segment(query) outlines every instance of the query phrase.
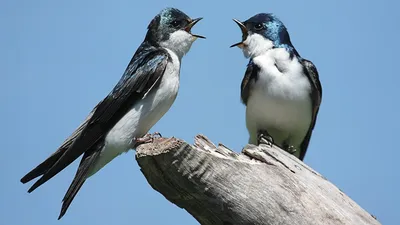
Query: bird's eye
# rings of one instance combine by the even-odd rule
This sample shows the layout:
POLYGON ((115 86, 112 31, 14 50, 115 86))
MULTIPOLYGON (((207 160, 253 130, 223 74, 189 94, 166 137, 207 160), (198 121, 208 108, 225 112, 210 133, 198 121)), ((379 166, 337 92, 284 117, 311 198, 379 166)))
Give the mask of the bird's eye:
POLYGON ((258 23, 254 25, 254 28, 259 31, 259 30, 263 29, 263 25, 260 23, 258 23))
POLYGON ((181 23, 181 21, 175 20, 173 21, 171 22, 173 23, 171 23, 173 27, 178 27, 181 23))

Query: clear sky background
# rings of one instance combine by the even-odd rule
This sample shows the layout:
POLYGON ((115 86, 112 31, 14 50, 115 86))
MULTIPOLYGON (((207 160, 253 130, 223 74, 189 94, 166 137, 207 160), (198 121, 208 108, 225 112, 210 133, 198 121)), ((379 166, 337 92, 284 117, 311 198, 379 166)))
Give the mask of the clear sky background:
POLYGON ((241 32, 231 18, 244 20, 259 12, 273 12, 286 24, 294 45, 303 57, 312 60, 318 68, 323 89, 322 105, 305 162, 325 176, 370 213, 375 215, 384 225, 399 224, 399 193, 400 177, 397 170, 399 154, 399 43, 399 3, 395 1, 338 0, 334 1, 244 1, 238 2, 206 1, 138 1, 128 0, 103 1, 1 0, 0 5, 0 94, 1 98, 0 117, 0 135, 2 155, 0 159, 0 224, 14 225, 55 224, 61 225, 90 224, 104 225, 161 224, 198 224, 188 213, 169 202, 160 194, 151 188, 140 171, 132 151, 119 157, 87 181, 75 199, 65 217, 60 221, 56 221, 61 205, 61 200, 75 173, 78 161, 30 195, 26 192, 30 185, 22 185, 19 181, 22 176, 52 153, 81 122, 96 104, 106 96, 120 78, 132 55, 144 38, 148 23, 163 8, 169 6, 177 7, 192 17, 205 17, 192 31, 207 36, 207 40, 198 40, 183 60, 180 91, 174 105, 151 131, 159 131, 165 136, 175 136, 191 142, 196 134, 203 133, 215 142, 221 142, 239 152, 248 139, 244 118, 245 108, 240 102, 240 84, 247 62, 239 49, 229 49, 230 45, 241 39, 241 32))

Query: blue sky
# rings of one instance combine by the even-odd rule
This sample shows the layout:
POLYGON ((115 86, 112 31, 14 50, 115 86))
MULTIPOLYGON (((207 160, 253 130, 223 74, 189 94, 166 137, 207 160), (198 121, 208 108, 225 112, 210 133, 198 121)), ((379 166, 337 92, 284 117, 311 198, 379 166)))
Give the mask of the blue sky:
POLYGON ((85 183, 62 221, 56 221, 61 205, 61 200, 75 173, 77 162, 30 195, 26 192, 29 186, 19 183, 20 178, 54 151, 65 138, 75 129, 91 110, 114 86, 122 74, 132 55, 143 39, 149 22, 162 8, 169 6, 177 7, 192 17, 205 17, 192 31, 207 36, 206 40, 197 41, 182 62, 180 93, 171 109, 151 131, 159 131, 165 136, 175 136, 191 142, 196 134, 203 133, 215 142, 221 142, 239 152, 248 139, 244 118, 245 107, 240 103, 240 84, 247 63, 239 49, 229 49, 230 45, 240 40, 240 30, 231 18, 244 20, 259 12, 273 12, 287 25, 294 45, 303 57, 312 60, 318 68, 323 88, 323 102, 305 162, 325 176, 370 213, 376 215, 383 224, 399 224, 398 211, 400 176, 395 169, 400 155, 397 141, 399 132, 399 78, 397 69, 399 57, 398 1, 316 1, 249 1, 245 3, 224 3, 216 1, 130 1, 126 0, 100 1, 2 0, 0 10, 0 69, 0 93, 3 105, 0 110, 2 153, 0 160, 1 191, 0 196, 0 224, 16 225, 45 224, 184 224, 198 224, 187 212, 175 206, 150 187, 138 168, 133 152, 122 155, 85 183))

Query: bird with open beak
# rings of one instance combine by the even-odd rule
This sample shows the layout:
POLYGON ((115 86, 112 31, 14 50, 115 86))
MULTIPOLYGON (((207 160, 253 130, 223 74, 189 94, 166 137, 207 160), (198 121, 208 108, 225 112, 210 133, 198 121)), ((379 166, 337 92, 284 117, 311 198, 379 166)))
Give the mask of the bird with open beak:
POLYGON ((242 41, 231 46, 241 48, 245 57, 250 58, 241 85, 241 99, 246 108, 246 126, 250 135, 248 143, 255 144, 265 143, 270 145, 275 144, 302 160, 304 159, 316 121, 322 97, 322 90, 317 69, 311 61, 302 58, 291 42, 289 34, 285 26, 275 15, 268 13, 260 13, 243 22, 233 19, 242 31, 242 41))
POLYGON ((101 101, 97 105, 82 124, 64 142, 55 152, 21 179, 21 183, 26 183, 36 178, 40 177, 27 192, 31 192, 49 180, 64 169, 83 154, 77 172, 71 184, 64 197, 59 219, 64 215, 76 195, 86 180, 97 172, 119 155, 145 142, 151 141, 153 137, 146 134, 169 109, 175 100, 179 89, 180 71, 182 58, 189 50, 193 42, 198 38, 204 38, 203 36, 192 34, 191 29, 202 18, 192 19, 180 10, 173 8, 166 8, 156 15, 150 23, 144 40, 136 51, 121 78, 112 91, 101 101))

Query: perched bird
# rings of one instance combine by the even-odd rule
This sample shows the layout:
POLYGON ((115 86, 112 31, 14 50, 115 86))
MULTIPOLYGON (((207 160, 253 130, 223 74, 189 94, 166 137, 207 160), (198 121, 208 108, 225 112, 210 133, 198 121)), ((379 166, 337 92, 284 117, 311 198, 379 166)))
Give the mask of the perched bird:
POLYGON ((322 89, 317 70, 312 62, 301 57, 291 42, 288 31, 282 22, 273 14, 260 13, 243 22, 234 19, 242 31, 242 41, 230 47, 237 46, 242 49, 245 57, 250 59, 241 86, 241 100, 246 106, 246 124, 250 137, 249 144, 260 144, 260 140, 270 145, 275 144, 303 160, 307 150, 313 129, 315 125, 322 96, 322 89))
POLYGON ((178 9, 172 8, 166 8, 156 15, 149 25, 145 38, 133 56, 120 80, 114 88, 92 111, 86 119, 58 149, 58 150, 21 179, 21 183, 26 183, 37 177, 41 176, 27 192, 31 192, 60 172, 83 154, 76 174, 69 188, 64 197, 59 219, 65 214, 69 206, 86 179, 94 174, 117 156, 135 147, 142 142, 150 141, 152 137, 146 134, 151 128, 169 109, 176 98, 178 92, 181 62, 182 58, 189 50, 193 42, 198 38, 204 38, 203 36, 192 34, 190 29, 202 18, 192 19, 178 9))

